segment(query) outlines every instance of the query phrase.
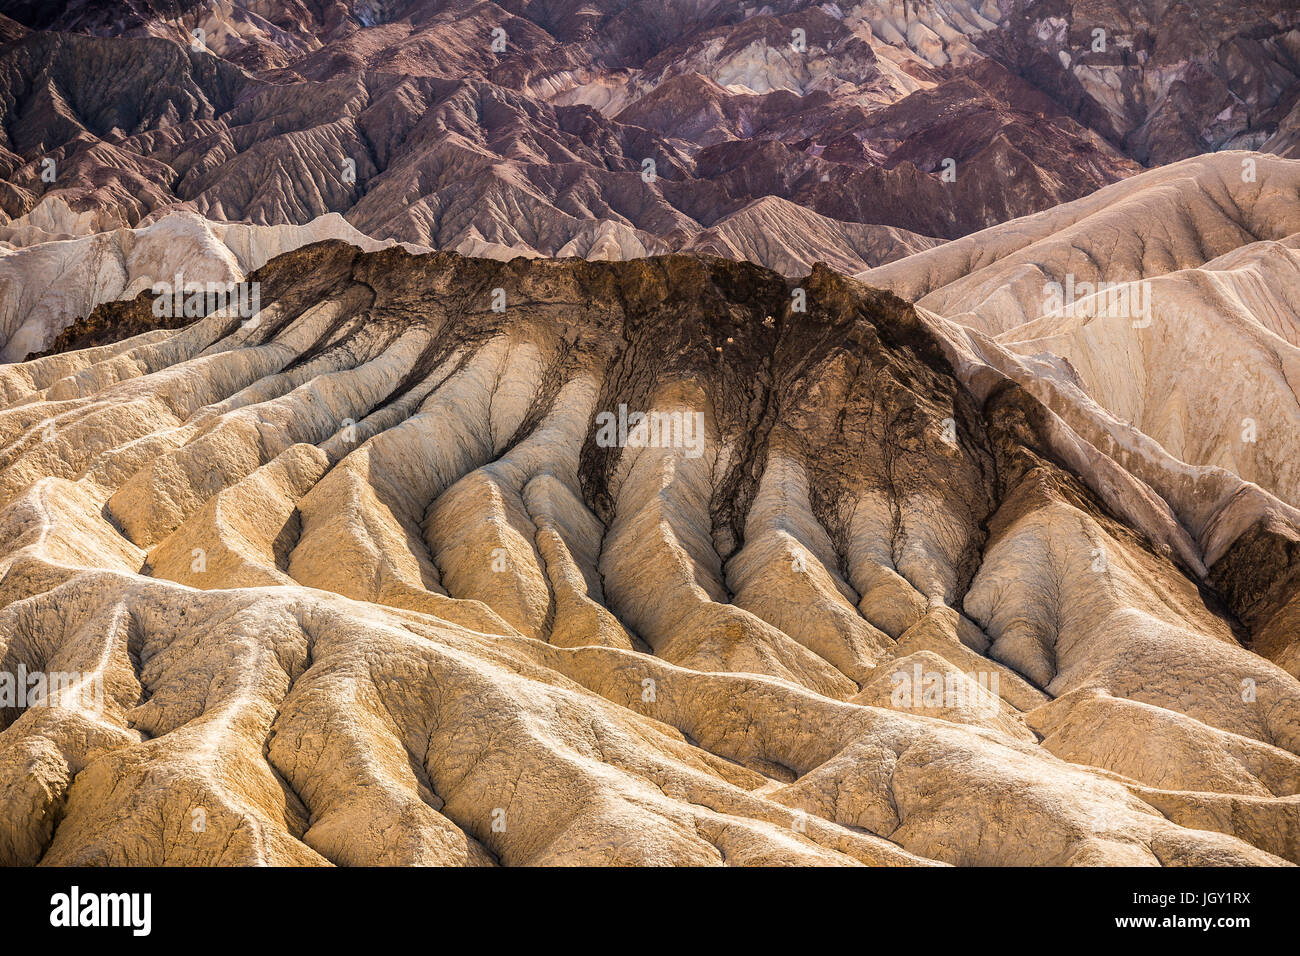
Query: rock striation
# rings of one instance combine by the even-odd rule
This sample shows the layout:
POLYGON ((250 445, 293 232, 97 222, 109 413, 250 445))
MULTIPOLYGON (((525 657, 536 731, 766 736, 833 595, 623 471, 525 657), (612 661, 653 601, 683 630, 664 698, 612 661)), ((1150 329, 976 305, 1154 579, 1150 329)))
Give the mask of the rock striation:
MULTIPOLYGON (((1297 511, 1236 476, 1106 442, 1116 423, 1095 405, 1058 403, 1021 382, 1017 354, 985 335, 818 266, 799 278, 706 255, 669 255, 619 262, 473 259, 323 241, 283 254, 251 274, 263 292, 254 317, 215 310, 188 325, 116 340, 103 322, 90 346, 0 368, 0 654, 6 669, 80 676, 0 714, 0 861, 11 864, 958 864, 1275 865, 1300 861, 1300 683, 1277 648, 1295 631, 1297 511)), ((142 324, 152 312, 149 292, 98 309, 142 324)))
POLYGON ((170 4, 165 14, 144 3, 47 5, 12 10, 0 43, 0 210, 6 218, 46 228, 66 205, 75 234, 140 225, 172 208, 216 220, 301 225, 338 212, 365 235, 465 253, 623 258, 716 245, 743 223, 751 231, 738 242, 778 270, 803 257, 759 230, 775 219, 779 236, 813 228, 865 261, 836 263, 856 271, 901 254, 899 231, 942 240, 1077 198, 1140 169, 1123 150, 1042 92, 1033 78, 979 49, 1005 19, 994 5, 861 4, 848 9, 801 0, 763 7, 684 0, 511 5, 423 0, 387 3, 209 2, 170 4))

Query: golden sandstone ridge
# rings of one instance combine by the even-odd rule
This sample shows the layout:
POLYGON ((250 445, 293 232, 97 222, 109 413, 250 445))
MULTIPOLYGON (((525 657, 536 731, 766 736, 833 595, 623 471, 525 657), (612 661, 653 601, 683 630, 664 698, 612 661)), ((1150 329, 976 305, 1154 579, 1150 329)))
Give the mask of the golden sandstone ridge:
MULTIPOLYGON (((684 255, 612 263, 521 259, 507 263, 391 248, 368 253, 333 239, 283 254, 258 271, 260 311, 248 317, 216 311, 187 326, 0 367, 0 648, 4 671, 79 673, 81 682, 0 712, 0 862, 8 864, 1275 864, 1300 860, 1300 682, 1253 645, 1278 614, 1294 613, 1295 510, 1244 481, 1208 522, 1219 536, 1207 547, 1172 501, 1096 449, 1080 409, 1071 423, 990 364, 959 353, 942 328, 898 299, 821 268, 793 281, 751 264, 684 255)), ((149 292, 115 308, 147 319, 149 292)))

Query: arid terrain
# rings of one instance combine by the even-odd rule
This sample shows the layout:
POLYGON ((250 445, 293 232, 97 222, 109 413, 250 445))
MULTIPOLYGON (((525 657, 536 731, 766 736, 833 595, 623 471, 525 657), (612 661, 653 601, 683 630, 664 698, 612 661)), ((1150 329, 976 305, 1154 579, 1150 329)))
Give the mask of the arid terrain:
POLYGON ((940 865, 1280 866, 1300 863, 1300 16, 1290 4, 1061 2, 720 4, 694 0, 487 3, 134 0, 127 3, 0 4, 0 850, 3 865, 940 865))

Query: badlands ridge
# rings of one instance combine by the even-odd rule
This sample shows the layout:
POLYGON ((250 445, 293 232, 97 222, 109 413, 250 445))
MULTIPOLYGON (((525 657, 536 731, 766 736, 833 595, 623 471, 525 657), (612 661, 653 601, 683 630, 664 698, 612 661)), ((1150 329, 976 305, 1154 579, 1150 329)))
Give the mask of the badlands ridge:
MULTIPOLYGON (((78 682, 0 711, 0 861, 10 864, 996 864, 1273 865, 1300 861, 1300 518, 1280 471, 1266 488, 1216 463, 1180 460, 1121 417, 1119 389, 1090 370, 1045 374, 1030 339, 1088 334, 1023 312, 1036 337, 939 316, 934 303, 962 282, 943 245, 927 253, 921 309, 820 266, 797 278, 705 255, 615 261, 474 259, 325 240, 283 254, 256 271, 261 309, 250 317, 217 310, 181 329, 153 328, 150 293, 103 305, 67 333, 80 348, 0 367, 0 646, 6 672, 78 674, 78 682), (149 330, 115 341, 114 327, 149 330)), ((1011 239, 985 267, 1016 269, 1011 239)), ((1238 253, 1241 268, 1261 268, 1268 256, 1238 253)))
POLYGON ((68 236, 139 226, 179 209, 213 220, 299 226, 335 212, 365 235, 480 256, 546 255, 607 259, 692 250, 748 257, 795 277, 819 260, 850 273, 877 266, 920 248, 1074 200, 1149 168, 1228 148, 1300 154, 1300 8, 1288 0, 908 0, 724 2, 717 0, 299 0, 98 0, 10 0, 0 25, 0 221, 68 236), (803 232, 834 252, 791 262, 765 248, 803 232))
POLYGON ((987 0, 725 3, 708 0, 207 0, 17 3, 0 26, 0 864, 404 864, 1289 865, 1300 861, 1300 12, 1288 0, 987 0), (174 280, 258 290, 254 297, 163 315, 157 286, 174 280))

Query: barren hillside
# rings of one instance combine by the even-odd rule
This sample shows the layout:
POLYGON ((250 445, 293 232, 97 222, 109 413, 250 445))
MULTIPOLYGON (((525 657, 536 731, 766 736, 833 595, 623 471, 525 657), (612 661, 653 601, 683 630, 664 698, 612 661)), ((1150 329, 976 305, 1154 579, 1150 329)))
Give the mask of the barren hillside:
POLYGON ((103 707, 86 707, 84 688, 62 687, 52 705, 7 710, 0 740, 0 858, 9 863, 494 863, 1273 864, 1300 857, 1293 821, 1300 781, 1300 683, 1257 652, 1248 591, 1294 588, 1253 551, 1263 533, 1294 542, 1296 512, 1261 492, 1253 507, 1269 528, 1244 523, 1210 555, 1170 517, 1170 506, 1008 378, 953 361, 953 344, 904 302, 821 269, 795 281, 747 264, 680 256, 615 263, 475 260, 325 242, 279 257, 257 273, 263 308, 251 319, 215 313, 188 327, 0 368, 0 638, 6 663, 33 671, 77 671, 103 688, 103 707))

